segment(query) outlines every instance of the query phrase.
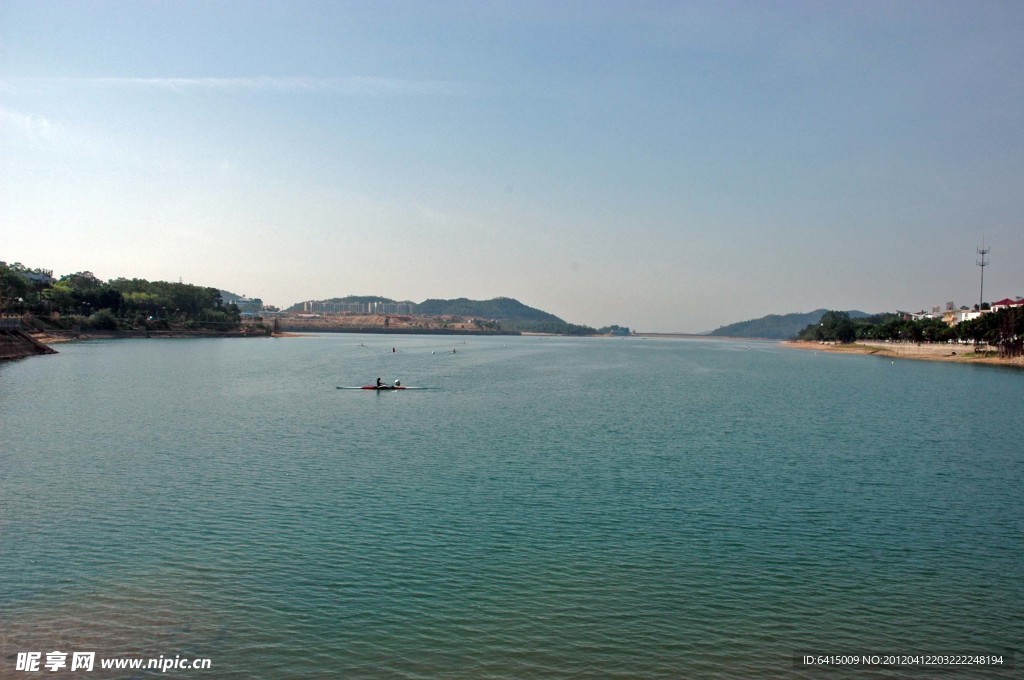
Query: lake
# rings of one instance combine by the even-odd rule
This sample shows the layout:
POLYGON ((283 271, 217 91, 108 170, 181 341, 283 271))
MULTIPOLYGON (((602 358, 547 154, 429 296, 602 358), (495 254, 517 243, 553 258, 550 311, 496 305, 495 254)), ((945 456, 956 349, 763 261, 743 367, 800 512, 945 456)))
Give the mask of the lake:
POLYGON ((32 676, 15 670, 18 652, 93 651, 100 657, 209 658, 211 671, 41 671, 48 677, 399 678, 540 678, 1013 677, 1005 668, 883 669, 806 667, 793 661, 808 655, 1018 654, 1024 634, 1024 371, 794 351, 775 343, 714 340, 350 335, 338 334, 275 339, 120 340, 61 345, 59 354, 0 365, 0 678, 32 676), (431 389, 382 393, 335 388, 373 383, 378 378, 431 389))

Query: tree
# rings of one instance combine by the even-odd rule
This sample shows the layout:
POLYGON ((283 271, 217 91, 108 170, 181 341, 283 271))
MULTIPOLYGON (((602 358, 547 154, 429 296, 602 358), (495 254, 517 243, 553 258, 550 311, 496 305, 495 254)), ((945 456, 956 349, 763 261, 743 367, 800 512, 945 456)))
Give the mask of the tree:
POLYGON ((94 329, 105 330, 117 330, 119 326, 118 319, 110 309, 101 309, 90 315, 86 321, 87 325, 94 329))
POLYGON ((70 283, 62 279, 43 292, 44 299, 48 300, 52 307, 59 312, 71 311, 77 303, 75 292, 70 283))
POLYGON ((7 311, 14 308, 19 298, 23 298, 30 289, 30 282, 23 272, 24 268, 17 262, 13 267, 0 263, 0 311, 7 311))
POLYGON ((801 339, 814 339, 819 341, 849 343, 854 341, 857 336, 857 331, 847 312, 830 310, 825 312, 817 326, 810 326, 801 333, 801 339), (813 338, 805 337, 813 334, 813 338))
POLYGON ((1000 355, 1006 357, 1014 357, 1024 355, 1024 312, 1016 307, 1000 310, 997 316, 1000 355))
POLYGON ((80 291, 93 291, 101 288, 104 284, 91 272, 85 271, 66 275, 61 277, 60 282, 66 282, 74 289, 80 291))

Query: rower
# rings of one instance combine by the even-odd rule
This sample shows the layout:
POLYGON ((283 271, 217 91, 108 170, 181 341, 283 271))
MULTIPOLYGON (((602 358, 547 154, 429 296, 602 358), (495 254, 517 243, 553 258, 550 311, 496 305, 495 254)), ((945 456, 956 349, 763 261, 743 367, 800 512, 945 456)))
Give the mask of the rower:
POLYGON ((397 388, 401 386, 401 384, 399 380, 395 380, 394 385, 395 388, 397 388))
POLYGON ((376 383, 376 387, 379 389, 383 384, 383 383, 380 377, 378 377, 376 383))

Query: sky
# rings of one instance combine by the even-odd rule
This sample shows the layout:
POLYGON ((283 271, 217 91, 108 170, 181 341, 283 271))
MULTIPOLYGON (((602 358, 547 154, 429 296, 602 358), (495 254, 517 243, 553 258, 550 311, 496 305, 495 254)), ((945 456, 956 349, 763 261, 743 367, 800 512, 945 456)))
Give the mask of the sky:
POLYGON ((88 270, 105 280, 126 276, 218 287, 280 306, 347 295, 380 295, 399 300, 512 297, 574 323, 658 332, 699 332, 759 316, 828 308, 879 312, 978 303, 981 270, 976 249, 986 244, 985 300, 1024 295, 1024 4, 1016 0, 863 2, 425 1, 96 1, 0 0, 0 260, 55 270, 56 276, 88 270))

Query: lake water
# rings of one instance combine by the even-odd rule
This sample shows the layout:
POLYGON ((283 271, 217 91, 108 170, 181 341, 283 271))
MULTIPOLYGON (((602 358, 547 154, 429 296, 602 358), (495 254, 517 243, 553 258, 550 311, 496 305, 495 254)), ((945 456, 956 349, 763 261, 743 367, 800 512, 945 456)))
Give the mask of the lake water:
POLYGON ((794 654, 1009 654, 1020 656, 1024 622, 1024 373, 1012 370, 796 351, 771 343, 696 340, 336 335, 283 339, 129 340, 63 345, 59 355, 0 364, 0 677, 33 677, 15 670, 16 652, 95 651, 98 657, 206 657, 213 670, 170 673, 95 671, 77 677, 351 678, 539 678, 1016 677, 1017 670, 795 668, 794 654), (334 389, 373 382, 377 376, 430 390, 382 393, 334 389))

